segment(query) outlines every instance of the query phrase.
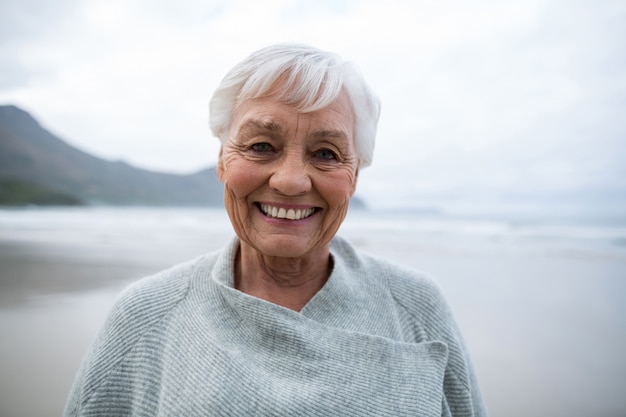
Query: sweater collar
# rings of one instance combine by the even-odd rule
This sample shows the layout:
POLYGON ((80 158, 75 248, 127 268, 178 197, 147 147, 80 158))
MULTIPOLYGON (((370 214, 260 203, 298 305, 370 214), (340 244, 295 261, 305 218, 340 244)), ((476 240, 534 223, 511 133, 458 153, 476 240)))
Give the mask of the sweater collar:
POLYGON ((333 260, 333 269, 326 283, 303 308, 299 313, 238 291, 234 287, 234 276, 236 255, 240 245, 239 239, 235 236, 225 248, 218 258, 211 278, 226 290, 233 293, 235 297, 245 299, 252 303, 263 303, 271 305, 278 309, 283 309, 315 319, 322 317, 326 318, 335 317, 339 320, 360 303, 354 298, 359 296, 358 286, 355 278, 359 276, 358 263, 346 261, 349 259, 356 259, 356 253, 351 245, 341 237, 336 237, 331 241, 330 254, 333 260))

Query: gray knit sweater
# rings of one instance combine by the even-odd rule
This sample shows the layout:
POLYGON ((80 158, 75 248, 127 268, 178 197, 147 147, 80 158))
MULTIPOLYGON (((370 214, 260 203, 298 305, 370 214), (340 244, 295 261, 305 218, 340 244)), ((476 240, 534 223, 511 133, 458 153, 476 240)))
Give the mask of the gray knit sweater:
POLYGON ((414 271, 359 253, 343 239, 335 238, 330 246, 334 267, 328 282, 299 313, 250 296, 233 288, 234 261, 239 242, 235 240, 223 251, 204 256, 133 284, 121 295, 85 360, 74 383, 65 412, 66 416, 438 416, 482 416, 486 413, 467 353, 446 302, 430 279, 414 271))

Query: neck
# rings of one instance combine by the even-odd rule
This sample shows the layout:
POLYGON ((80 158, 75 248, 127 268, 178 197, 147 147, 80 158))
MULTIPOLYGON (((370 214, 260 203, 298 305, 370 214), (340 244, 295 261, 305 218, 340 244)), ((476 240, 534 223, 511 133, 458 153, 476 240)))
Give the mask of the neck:
POLYGON ((245 293, 299 312, 324 285, 330 274, 332 267, 329 249, 328 247, 299 258, 286 258, 265 256, 243 242, 241 242, 235 265, 235 287, 245 293))

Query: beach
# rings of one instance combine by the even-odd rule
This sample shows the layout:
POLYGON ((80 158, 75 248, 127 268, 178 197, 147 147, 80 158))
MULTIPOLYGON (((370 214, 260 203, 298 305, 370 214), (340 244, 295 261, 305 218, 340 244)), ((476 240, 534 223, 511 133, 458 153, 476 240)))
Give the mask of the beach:
MULTIPOLYGON (((360 249, 428 272, 444 291, 454 311, 469 347, 491 416, 626 416, 626 360, 622 359, 626 346, 626 230, 621 224, 599 226, 434 217, 410 214, 351 213, 339 233, 360 249)), ((60 415, 74 376, 85 353, 118 293, 129 283, 173 265, 223 246, 233 235, 225 213, 219 210, 185 209, 100 209, 0 210, 0 416, 23 417, 60 415)))

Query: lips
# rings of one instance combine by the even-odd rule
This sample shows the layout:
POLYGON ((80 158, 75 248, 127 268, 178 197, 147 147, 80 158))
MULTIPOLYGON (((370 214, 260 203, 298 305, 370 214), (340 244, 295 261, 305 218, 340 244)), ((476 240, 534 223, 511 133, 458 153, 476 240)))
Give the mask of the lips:
POLYGON ((304 219, 311 216, 317 210, 313 207, 304 209, 297 209, 272 206, 267 204, 259 204, 259 208, 266 216, 277 219, 298 220, 304 219))

